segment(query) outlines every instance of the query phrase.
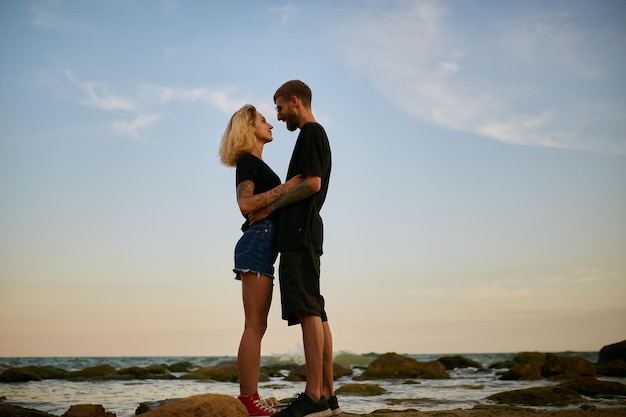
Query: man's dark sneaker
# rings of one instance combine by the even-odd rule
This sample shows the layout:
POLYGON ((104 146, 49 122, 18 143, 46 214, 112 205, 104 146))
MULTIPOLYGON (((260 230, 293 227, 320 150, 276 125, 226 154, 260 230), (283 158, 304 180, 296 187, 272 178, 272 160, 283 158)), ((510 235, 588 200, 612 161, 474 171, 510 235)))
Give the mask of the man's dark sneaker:
POLYGON ((333 394, 328 400, 329 407, 332 411, 332 415, 335 416, 342 414, 343 412, 339 406, 337 396, 333 394))
POLYGON ((274 417, 331 417, 333 413, 330 408, 327 400, 322 396, 320 400, 316 401, 312 399, 305 393, 302 393, 295 396, 294 398, 285 409, 274 415, 274 417))

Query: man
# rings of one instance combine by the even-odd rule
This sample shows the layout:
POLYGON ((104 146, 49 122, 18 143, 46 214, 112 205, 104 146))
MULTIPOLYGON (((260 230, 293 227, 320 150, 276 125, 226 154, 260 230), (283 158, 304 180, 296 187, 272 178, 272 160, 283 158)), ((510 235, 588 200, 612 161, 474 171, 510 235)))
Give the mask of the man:
POLYGON ((287 320, 289 325, 301 324, 307 373, 305 392, 297 396, 287 408, 274 416, 279 417, 324 417, 341 414, 333 386, 332 337, 325 310, 325 303, 320 291, 320 258, 322 254, 323 226, 320 211, 326 198, 331 170, 331 153, 328 138, 322 126, 316 122, 311 109, 311 89, 299 79, 285 82, 277 91, 274 96, 278 120, 285 122, 289 131, 300 130, 292 155, 287 174, 287 180, 295 176, 303 177, 304 181, 270 205, 267 212, 281 208, 277 231, 276 244, 281 256, 279 267, 279 276, 283 319, 287 320))

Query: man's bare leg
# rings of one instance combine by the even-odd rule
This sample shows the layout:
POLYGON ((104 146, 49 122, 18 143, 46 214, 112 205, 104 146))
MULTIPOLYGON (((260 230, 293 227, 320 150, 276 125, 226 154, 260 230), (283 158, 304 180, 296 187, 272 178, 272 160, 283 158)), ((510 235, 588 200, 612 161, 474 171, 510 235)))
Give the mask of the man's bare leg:
POLYGON ((307 374, 305 393, 315 401, 319 401, 322 395, 323 373, 324 336, 324 331, 321 318, 318 316, 302 312, 296 313, 301 323, 307 374))
POLYGON ((334 395, 334 385, 333 362, 333 344, 331 331, 327 320, 326 322, 322 322, 324 336, 323 359, 323 378, 322 393, 327 399, 334 395))

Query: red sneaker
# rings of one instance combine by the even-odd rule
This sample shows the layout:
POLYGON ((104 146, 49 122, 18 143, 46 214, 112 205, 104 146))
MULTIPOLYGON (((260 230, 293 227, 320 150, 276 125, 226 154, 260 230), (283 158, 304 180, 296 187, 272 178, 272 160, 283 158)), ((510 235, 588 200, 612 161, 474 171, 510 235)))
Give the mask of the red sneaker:
POLYGON ((260 398, 260 397, 257 391, 255 394, 248 396, 238 396, 238 398, 243 404, 246 408, 248 412, 249 416, 272 416, 278 412, 278 410, 269 405, 260 398))

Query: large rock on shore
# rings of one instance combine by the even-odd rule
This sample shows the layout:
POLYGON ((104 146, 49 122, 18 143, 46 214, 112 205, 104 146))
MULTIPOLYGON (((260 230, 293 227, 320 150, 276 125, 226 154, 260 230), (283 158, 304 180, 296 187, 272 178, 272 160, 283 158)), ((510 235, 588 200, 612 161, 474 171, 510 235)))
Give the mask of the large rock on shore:
POLYGON ((355 380, 388 379, 407 379, 411 378, 434 379, 449 379, 450 377, 442 363, 438 361, 422 362, 394 353, 386 353, 375 359, 360 376, 353 378, 355 380))
POLYGON ((565 377, 574 377, 583 376, 594 377, 596 374, 596 368, 589 362, 585 359, 579 356, 560 356, 552 354, 546 354, 544 365, 542 366, 541 373, 542 377, 552 377, 556 376, 565 377))
POLYGON ((576 392, 581 395, 589 397, 605 397, 626 396, 626 386, 622 383, 614 381, 604 381, 589 377, 582 377, 562 382, 559 386, 576 392))
POLYGON ((626 377, 626 340, 620 342, 602 347, 599 353, 597 368, 599 374, 607 376, 626 377))
POLYGON ((246 409, 238 399, 232 396, 217 394, 201 394, 171 402, 141 414, 142 417, 186 417, 190 416, 199 417, 249 417, 246 409))
POLYGON ((542 373, 541 375, 542 368, 545 363, 545 354, 538 352, 523 352, 516 355, 513 359, 513 366, 499 378, 502 380, 537 380, 542 379, 542 373))
POLYGON ((116 413, 107 412, 102 405, 75 405, 70 407, 61 417, 116 417, 116 413))
POLYGON ((556 386, 552 387, 539 387, 509 391, 497 393, 486 398, 500 404, 532 406, 542 406, 561 407, 578 404, 585 404, 587 401, 576 392, 563 387, 556 386))

